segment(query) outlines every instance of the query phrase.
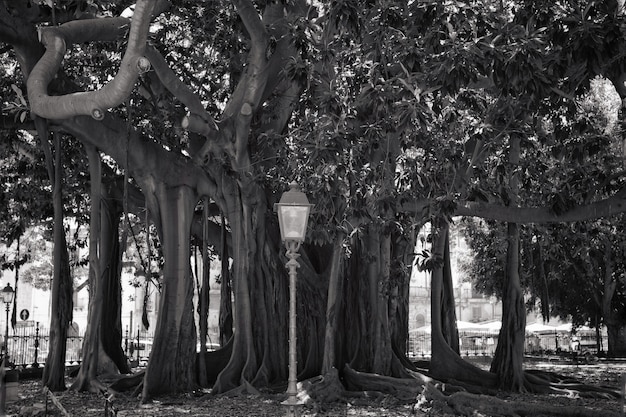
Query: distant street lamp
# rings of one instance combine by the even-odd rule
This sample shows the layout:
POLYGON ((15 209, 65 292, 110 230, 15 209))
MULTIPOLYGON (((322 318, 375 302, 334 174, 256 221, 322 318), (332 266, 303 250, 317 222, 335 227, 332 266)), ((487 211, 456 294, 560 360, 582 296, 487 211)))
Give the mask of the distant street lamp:
POLYGON ((4 350, 4 357, 6 358, 8 354, 8 329, 9 313, 11 304, 12 304, 15 293, 12 287, 7 283, 6 287, 1 291, 2 300, 5 304, 6 314, 5 338, 3 346, 4 350))
POLYGON ((290 260, 285 264, 289 272, 290 281, 289 332, 289 374, 287 391, 288 397, 284 404, 289 406, 288 416, 296 416, 297 396, 297 362, 296 339, 296 290, 297 268, 301 265, 295 260, 300 256, 297 252, 305 238, 309 214, 312 207, 305 194, 301 192, 297 183, 292 182, 289 190, 282 195, 279 203, 274 204, 274 211, 278 214, 281 238, 287 250, 286 255, 290 260))
POLYGON ((8 364, 8 332, 9 310, 15 294, 13 288, 8 284, 0 293, 6 308, 6 319, 5 336, 3 346, 3 353, 0 373, 0 382, 1 386, 0 393, 0 415, 5 416, 6 395, 6 391, 5 368, 8 364))

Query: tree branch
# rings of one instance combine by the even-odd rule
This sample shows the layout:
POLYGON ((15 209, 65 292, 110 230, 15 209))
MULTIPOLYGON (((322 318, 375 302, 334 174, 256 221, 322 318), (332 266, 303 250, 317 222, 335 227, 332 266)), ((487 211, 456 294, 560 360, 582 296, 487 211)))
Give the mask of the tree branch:
POLYGON ((144 53, 151 63, 154 70, 159 79, 166 89, 171 93, 186 106, 190 114, 182 121, 183 128, 188 128, 196 133, 200 133, 206 136, 212 131, 219 130, 214 120, 211 116, 205 109, 197 94, 193 93, 187 85, 182 82, 179 78, 172 70, 159 51, 149 44, 144 53), (195 123, 191 126, 189 125, 188 118, 193 118, 195 123))
POLYGON ((127 49, 118 72, 114 79, 99 90, 86 93, 76 93, 59 96, 49 96, 46 89, 59 69, 68 44, 84 41, 97 40, 109 40, 125 26, 123 18, 101 19, 93 19, 69 22, 59 27, 45 28, 41 30, 41 40, 46 48, 46 52, 32 70, 27 82, 28 94, 32 112, 44 118, 63 119, 78 115, 89 115, 99 120, 103 118, 105 109, 114 107, 122 103, 130 93, 140 73, 149 68, 149 62, 143 56, 155 1, 138 0, 131 24, 127 49))
POLYGON ((233 3, 241 19, 251 38, 252 48, 259 48, 263 50, 265 46, 265 38, 266 32, 262 21, 252 2, 249 0, 233 0, 233 3))
POLYGON ((503 206, 494 204, 469 202, 458 204, 453 214, 461 216, 471 216, 500 221, 530 224, 531 223, 553 223, 583 221, 596 219, 605 217, 609 217, 626 212, 626 197, 625 193, 619 193, 606 199, 585 205, 576 206, 562 213, 557 214, 548 208, 544 207, 531 208, 503 206))

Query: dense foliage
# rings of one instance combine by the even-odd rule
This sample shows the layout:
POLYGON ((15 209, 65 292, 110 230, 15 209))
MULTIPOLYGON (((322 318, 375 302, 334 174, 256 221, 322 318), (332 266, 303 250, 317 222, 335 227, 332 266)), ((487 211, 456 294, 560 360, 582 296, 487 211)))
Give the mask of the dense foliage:
MULTIPOLYGON (((100 340, 114 341, 103 350, 120 371, 125 365, 119 346, 119 276, 122 252, 135 229, 121 213, 133 212, 159 239, 143 238, 151 259, 159 259, 156 272, 140 259, 146 276, 160 278, 161 306, 152 354, 143 382, 143 398, 195 387, 198 379, 218 393, 264 387, 286 378, 287 284, 282 248, 272 207, 289 181, 297 180, 315 205, 311 229, 302 251, 298 310, 299 376, 326 375, 325 385, 341 384, 337 372, 349 386, 365 389, 372 374, 405 378, 415 367, 406 360, 408 280, 418 229, 430 221, 432 250, 423 252, 433 276, 433 339, 437 376, 493 388, 522 389, 520 384, 506 386, 508 365, 491 374, 473 368, 454 353, 454 305, 449 296, 448 223, 459 213, 485 219, 467 227, 483 263, 473 264, 480 287, 504 297, 513 317, 524 317, 512 300, 517 294, 498 293, 517 269, 517 223, 550 222, 521 229, 522 281, 561 315, 573 300, 551 296, 573 272, 555 266, 582 252, 589 256, 571 267, 594 270, 620 217, 609 217, 624 210, 623 140, 614 118, 587 93, 599 75, 610 81, 622 97, 626 23, 614 1, 469 1, 427 2, 386 0, 314 2, 303 1, 138 1, 133 10, 128 1, 61 0, 0 2, 0 62, 7 75, 1 82, 6 143, 2 173, 2 206, 10 216, 2 224, 4 240, 16 239, 27 225, 48 221, 51 214, 33 203, 33 196, 49 190, 37 172, 44 167, 54 183, 55 248, 65 248, 59 220, 64 211, 82 227, 90 221, 90 329, 77 389, 99 390, 100 340), (222 358, 195 354, 196 331, 193 305, 202 288, 190 276, 191 237, 205 249, 209 245, 234 261, 223 282, 232 285, 235 312, 222 323, 235 333, 222 358), (598 237, 585 246, 579 232, 592 226, 598 237), (503 225, 507 222, 509 250, 505 251, 503 225), (21 157, 27 144, 35 157, 21 157), (597 221, 580 226, 572 220, 597 221)), ((623 276, 622 254, 605 264, 603 278, 623 276)), ((518 339, 500 350, 509 363, 521 364, 518 339)), ((602 307, 604 317, 618 307, 623 288, 616 285, 612 308, 602 307)), ((591 311, 576 313, 576 320, 584 321, 591 311)), ((221 301, 230 303, 231 293, 225 290, 221 301)), ((55 252, 56 268, 64 259, 55 252)), ((503 340, 512 334, 503 326, 503 340)))

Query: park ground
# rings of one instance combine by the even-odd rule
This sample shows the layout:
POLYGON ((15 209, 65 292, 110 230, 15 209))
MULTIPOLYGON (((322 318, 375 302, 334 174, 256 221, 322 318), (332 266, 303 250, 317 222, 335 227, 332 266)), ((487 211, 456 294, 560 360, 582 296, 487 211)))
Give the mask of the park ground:
MULTIPOLYGON (((62 416, 67 415, 85 417, 105 416, 105 408, 109 409, 109 416, 216 416, 225 417, 230 416, 265 417, 286 415, 286 407, 281 404, 286 394, 265 392, 258 395, 212 396, 206 390, 184 395, 163 397, 148 404, 141 404, 138 398, 122 393, 109 397, 108 403, 102 394, 69 392, 55 393, 56 400, 68 414, 64 414, 49 398, 46 406, 46 398, 39 380, 25 380, 19 382, 18 399, 14 402, 7 404, 7 416, 62 416)), ((301 407, 299 415, 303 417, 384 416, 390 417, 405 416, 452 416, 456 415, 483 416, 509 415, 510 409, 515 409, 515 415, 541 416, 556 415, 598 416, 622 416, 622 401, 583 397, 573 392, 556 395, 502 393, 492 399, 495 403, 511 405, 508 411, 496 411, 498 407, 480 410, 472 409, 478 402, 470 399, 465 406, 453 410, 435 402, 423 401, 410 404, 398 402, 391 396, 363 397, 353 397, 342 403, 336 403, 322 406, 308 405, 301 407), (563 409, 563 413, 553 413, 537 412, 548 408, 555 410, 563 409)), ((619 387, 621 378, 626 374, 626 362, 601 362, 591 365, 540 361, 527 364, 527 369, 538 369, 576 378, 583 383, 619 387)), ((68 386, 72 381, 68 378, 68 386)))

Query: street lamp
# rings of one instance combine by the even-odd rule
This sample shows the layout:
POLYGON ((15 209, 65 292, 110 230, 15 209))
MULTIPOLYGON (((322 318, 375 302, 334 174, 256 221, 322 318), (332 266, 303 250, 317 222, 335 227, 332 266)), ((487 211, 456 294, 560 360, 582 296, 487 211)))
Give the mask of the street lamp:
POLYGON ((301 192, 297 183, 292 182, 289 190, 282 195, 279 203, 274 204, 274 211, 278 214, 281 238, 287 250, 286 255, 289 259, 285 266, 289 271, 290 282, 289 331, 289 374, 287 391, 288 397, 284 404, 289 406, 289 416, 296 416, 297 396, 297 364, 296 341, 296 288, 297 270, 299 263, 295 260, 300 256, 297 252, 305 238, 309 214, 312 207, 305 194, 301 192))
POLYGON ((5 288, 0 293, 2 300, 5 304, 6 310, 6 322, 5 335, 3 347, 3 353, 0 372, 0 415, 4 416, 5 412, 6 398, 7 394, 6 387, 5 368, 8 364, 8 332, 9 310, 15 294, 13 289, 8 283, 5 288))
POLYGON ((9 313, 11 304, 12 304, 15 293, 12 287, 7 283, 6 287, 2 290, 0 294, 1 294, 2 300, 5 304, 6 314, 5 341, 4 339, 4 357, 8 356, 8 329, 9 313))

